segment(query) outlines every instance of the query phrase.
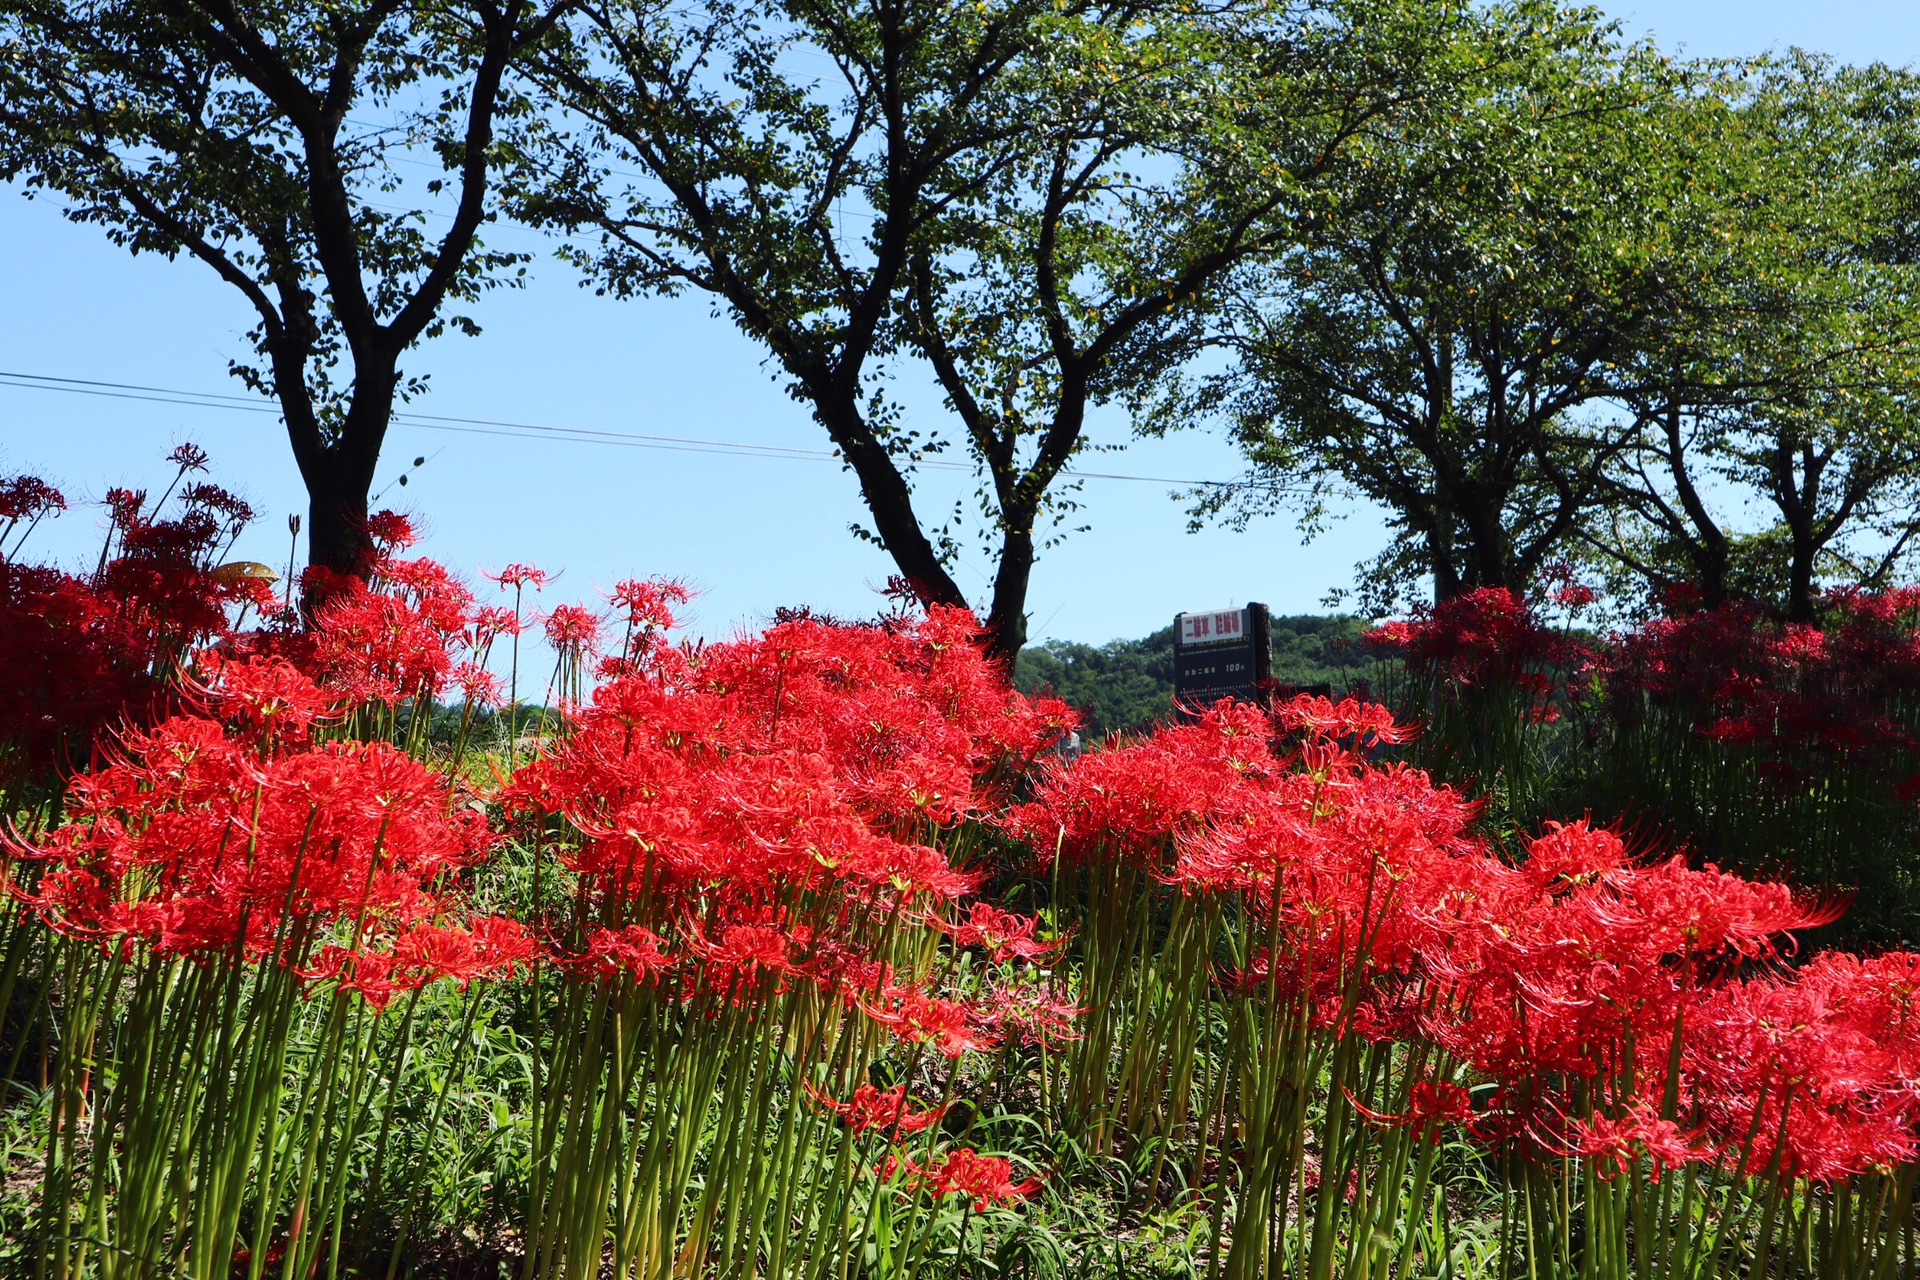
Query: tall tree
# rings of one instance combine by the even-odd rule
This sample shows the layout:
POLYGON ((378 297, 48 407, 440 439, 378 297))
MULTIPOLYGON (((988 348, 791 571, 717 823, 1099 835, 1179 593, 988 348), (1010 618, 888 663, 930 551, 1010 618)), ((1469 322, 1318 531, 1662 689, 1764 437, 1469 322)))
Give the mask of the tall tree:
POLYGON ((1611 499, 1587 525, 1585 540, 1655 593, 1685 580, 1712 606, 1734 597, 1761 600, 1800 622, 1813 619, 1819 580, 1878 584, 1900 569, 1920 535, 1920 405, 1913 399, 1920 367, 1920 310, 1916 310, 1920 139, 1920 78, 1884 67, 1850 68, 1798 53, 1731 68, 1690 111, 1700 144, 1689 168, 1702 205, 1714 206, 1718 236, 1697 238, 1687 273, 1699 298, 1691 323, 1641 355, 1628 397, 1644 429, 1633 450, 1620 456, 1611 499))
POLYGON ((1251 462, 1247 485, 1210 495, 1199 512, 1240 520, 1277 506, 1304 506, 1311 529, 1336 494, 1358 494, 1386 508, 1399 537, 1364 575, 1363 600, 1372 611, 1391 610, 1424 578, 1439 599, 1485 585, 1524 589, 1564 546, 1635 426, 1614 408, 1621 366, 1685 316, 1688 286, 1675 269, 1686 221, 1672 215, 1689 200, 1682 147, 1671 133, 1686 74, 1645 47, 1625 47, 1589 11, 1523 4, 1527 38, 1498 60, 1466 99, 1432 99, 1347 155, 1337 179, 1338 198, 1314 219, 1298 246, 1239 275, 1209 338, 1233 354, 1232 364, 1163 407, 1183 421, 1223 418, 1251 462))
POLYGON ((366 562, 368 493, 392 411, 424 385, 400 367, 406 351, 450 326, 475 333, 473 320, 449 310, 512 274, 525 256, 487 249, 479 234, 491 217, 501 120, 529 108, 506 91, 508 69, 558 18, 567 0, 315 0, 265 4, 239 0, 0 0, 0 175, 63 201, 68 218, 97 226, 130 251, 197 258, 238 290, 254 310, 256 360, 232 367, 248 386, 277 399, 310 500, 308 530, 311 562, 342 572, 360 572, 366 562), (411 160, 440 167, 441 175, 409 182, 395 166, 411 160), (445 198, 445 210, 390 204, 416 194, 445 198))
POLYGON ((673 8, 605 1, 584 4, 528 73, 572 113, 525 190, 524 217, 571 232, 568 253, 600 287, 621 295, 702 290, 768 349, 794 396, 807 404, 857 478, 875 538, 930 599, 967 602, 948 568, 962 536, 953 522, 935 528, 916 499, 914 463, 959 443, 980 477, 980 531, 995 565, 986 621, 1002 657, 1021 648, 1030 572, 1051 528, 1072 508, 1063 474, 1087 443, 1088 413, 1102 403, 1140 400, 1178 352, 1173 323, 1231 269, 1286 242, 1332 163, 1357 139, 1457 69, 1453 55, 1473 20, 1469 5, 1391 0, 1277 0, 1202 9, 1168 0, 875 0, 849 6, 802 0, 703 0, 673 8), (907 419, 886 381, 904 374, 935 379, 960 430, 907 419))

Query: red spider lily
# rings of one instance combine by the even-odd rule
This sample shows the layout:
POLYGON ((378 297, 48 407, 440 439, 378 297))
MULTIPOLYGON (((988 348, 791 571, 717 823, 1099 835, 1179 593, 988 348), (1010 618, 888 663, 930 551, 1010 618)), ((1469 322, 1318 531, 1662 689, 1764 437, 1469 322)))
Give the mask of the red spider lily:
POLYGON ((1778 624, 1753 606, 1732 604, 1711 611, 1676 607, 1614 643, 1606 664, 1606 685, 1617 706, 1636 700, 1685 717, 1701 735, 1759 755, 1777 776, 1800 777, 1813 756, 1902 773, 1920 746, 1906 727, 1887 713, 1920 687, 1920 643, 1909 588, 1881 593, 1837 592, 1826 597, 1832 623, 1825 631, 1801 624, 1778 624))
POLYGON ((1034 982, 990 987, 977 1004, 981 1025, 997 1040, 1041 1048, 1056 1053, 1084 1036, 1077 1025, 1088 1009, 1069 1000, 1058 990, 1034 982))
POLYGON ((561 605, 553 609, 546 617, 543 624, 549 643, 558 651, 578 655, 597 650, 600 640, 601 620, 580 605, 561 605))
POLYGON ((908 1042, 929 1044, 945 1057, 958 1059, 963 1053, 996 1048, 1000 1037, 981 1020, 975 1009, 964 1002, 933 996, 912 988, 887 987, 871 996, 857 1000, 857 1006, 873 1020, 908 1042))
POLYGON ((983 902, 970 903, 965 921, 950 923, 935 920, 936 925, 944 930, 957 946, 979 946, 986 950, 996 963, 1015 959, 1037 961, 1056 955, 1063 944, 1063 939, 1045 943, 1034 938, 1038 921, 1034 918, 1003 911, 983 902))
POLYGON ((182 472, 191 471, 206 471, 209 461, 209 455, 199 446, 189 442, 179 445, 167 455, 167 461, 176 465, 182 472))
POLYGON ((421 924, 395 937, 391 950, 396 962, 439 979, 453 980, 463 987, 475 979, 499 979, 532 966, 538 951, 537 944, 522 922, 494 915, 468 918, 460 926, 421 924))
POLYGON ((788 623, 753 641, 707 646, 696 665, 665 651, 638 673, 603 685, 554 756, 525 770, 511 793, 517 805, 567 813, 588 839, 573 861, 582 872, 624 880, 650 866, 672 888, 697 884, 764 885, 782 880, 819 885, 845 881, 950 899, 973 884, 928 846, 895 839, 888 830, 903 820, 949 821, 985 802, 984 777, 1010 753, 1034 751, 1058 731, 1040 718, 1051 713, 998 685, 976 645, 946 653, 933 619, 918 634, 788 623), (968 701, 953 684, 926 680, 928 664, 966 678, 968 701))
POLYGON ((1649 1161, 1651 1179, 1658 1183, 1664 1171, 1705 1160, 1707 1153, 1698 1143, 1699 1131, 1687 1133, 1671 1120, 1660 1117, 1651 1105, 1643 1101, 1633 1104, 1617 1119, 1598 1114, 1574 1124, 1570 1130, 1571 1154, 1593 1160, 1600 1178, 1610 1180, 1628 1172, 1642 1157, 1649 1161))
POLYGON ((236 724, 270 753, 305 741, 315 725, 340 714, 336 700, 288 662, 280 658, 230 659, 213 650, 200 656, 200 680, 195 687, 198 702, 213 713, 236 724))
MULTIPOLYGON (((563 967, 586 978, 628 971, 646 979, 683 960, 691 966, 678 992, 705 991, 756 1008, 799 986, 826 991, 899 1037, 953 1057, 999 1038, 971 1003, 931 994, 924 981, 875 955, 876 932, 889 919, 913 928, 944 920, 947 907, 978 887, 979 875, 961 870, 922 835, 990 805, 1005 761, 1048 740, 1050 713, 1005 688, 980 651, 973 627, 934 617, 884 628, 835 627, 812 621, 780 624, 755 639, 708 646, 695 653, 657 645, 637 651, 634 668, 600 687, 548 755, 519 771, 506 796, 514 812, 560 813, 579 837, 560 854, 588 897, 622 913, 643 902, 646 946, 632 955, 598 932, 560 956, 563 967)), ((1011 961, 1046 955, 1029 922, 979 903, 963 923, 945 927, 1011 961)))
POLYGON ((1708 867, 1695 870, 1676 857, 1647 867, 1622 863, 1617 838, 1577 823, 1552 830, 1535 848, 1542 864, 1504 875, 1490 867, 1482 900, 1443 943, 1423 948, 1423 965, 1446 985, 1451 997, 1423 1021, 1423 1031, 1454 1056, 1498 1083, 1492 1114, 1480 1118, 1484 1133, 1533 1134, 1548 1150, 1578 1145, 1581 1135, 1564 1132, 1577 1084, 1613 1098, 1632 1081, 1668 1081, 1676 1036, 1693 1036, 1716 991, 1746 962, 1773 960, 1791 933, 1831 919, 1831 908, 1805 903, 1783 885, 1751 883, 1708 867))
POLYGON ((494 573, 483 573, 483 576, 504 588, 520 589, 530 585, 537 590, 545 586, 550 579, 546 572, 532 566, 517 563, 513 563, 494 573))
POLYGON ((7 528, 0 531, 0 541, 10 533, 15 523, 21 520, 33 521, 49 514, 55 514, 66 510, 67 502, 62 492, 36 476, 22 475, 0 480, 0 520, 7 521, 7 528))
POLYGON ((476 707, 497 708, 506 704, 506 694, 497 675, 476 663, 466 661, 454 664, 451 674, 453 684, 459 688, 464 701, 476 707))
MULTIPOLYGON (((180 493, 174 517, 144 513, 146 495, 118 489, 109 494, 110 542, 97 570, 84 578, 49 568, 0 561, 0 742, 10 743, 3 782, 46 777, 87 764, 103 729, 122 721, 149 725, 172 710, 174 676, 195 649, 231 639, 234 606, 271 608, 266 586, 258 580, 222 581, 211 566, 252 513, 246 504, 212 485, 195 485, 180 493)), ((0 482, 0 540, 22 518, 30 525, 67 505, 58 491, 31 476, 0 482)))
POLYGON ((1920 1157, 1920 955, 1895 951, 1869 960, 1838 953, 1821 956, 1786 978, 1767 977, 1727 986, 1708 997, 1689 1023, 1684 1070, 1713 1136, 1729 1151, 1746 1153, 1747 1171, 1775 1171, 1781 1177, 1832 1181, 1877 1168, 1900 1165, 1920 1157))
POLYGON ((370 514, 366 521, 366 531, 380 557, 387 558, 416 544, 420 538, 411 517, 391 510, 382 510, 370 514))
POLYGON ((1406 1110, 1400 1115, 1383 1114, 1367 1108, 1349 1095, 1348 1101, 1360 1115, 1372 1123, 1390 1128, 1402 1128, 1427 1135, 1430 1141, 1439 1142, 1441 1128, 1464 1125, 1472 1118, 1471 1095, 1467 1089, 1453 1081, 1415 1081, 1410 1088, 1406 1110))
POLYGON ((1578 667, 1592 664, 1593 654, 1560 631, 1541 624, 1526 601, 1505 588, 1493 587, 1466 592, 1419 611, 1412 620, 1386 623, 1366 634, 1367 643, 1401 654, 1409 663, 1441 673, 1457 685, 1487 687, 1514 685, 1541 667, 1578 667))
POLYGON ((537 944, 521 922, 500 917, 480 916, 456 926, 429 922, 414 925, 396 935, 385 949, 326 945, 313 963, 300 967, 300 975, 312 981, 332 981, 340 990, 355 993, 377 1012, 384 1009, 394 996, 419 990, 436 981, 453 981, 463 990, 474 980, 502 980, 531 968, 538 956, 537 944))
POLYGON ((714 990, 736 994, 759 989, 762 978, 777 981, 801 972, 812 938, 812 930, 803 924, 773 925, 738 923, 724 926, 717 939, 708 939, 696 930, 689 930, 685 939, 689 950, 704 963, 704 978, 714 990))
POLYGON ((616 929, 598 928, 588 933, 583 953, 565 960, 575 971, 603 979, 625 974, 643 982, 652 981, 676 962, 663 951, 662 938, 643 926, 631 925, 616 929))
POLYGON ((1571 612, 1576 612, 1594 603, 1598 598, 1598 594, 1593 588, 1578 581, 1573 566, 1564 561, 1556 561, 1543 568, 1541 577, 1548 599, 1571 612))
POLYGON ((14 850, 43 869, 33 890, 16 890, 53 929, 126 947, 142 942, 161 954, 207 955, 237 949, 242 955, 297 960, 297 949, 314 929, 336 922, 399 933, 430 920, 440 909, 432 888, 442 876, 470 864, 492 841, 479 814, 454 810, 447 780, 386 744, 329 743, 310 749, 263 756, 257 743, 228 736, 219 720, 183 715, 127 737, 122 761, 73 781, 67 821, 38 845, 14 850))
MULTIPOLYGON (((561 932, 554 957, 566 981, 613 984, 562 1002, 564 1024, 553 1031, 549 1074, 564 1106, 579 1116, 534 1155, 550 1178, 529 1209, 529 1221, 549 1221, 578 1195, 606 1197, 606 1181, 588 1182, 601 1150, 677 1150, 683 1136, 662 1125, 635 1139, 613 1136, 632 1103, 626 1082, 670 1072, 692 1080, 764 1078, 768 1053, 782 1055, 803 1080, 818 1063, 811 1055, 839 1042, 864 1055, 889 1037, 950 1058, 995 1046, 1016 1031, 974 997, 941 985, 939 925, 985 876, 956 865, 958 824, 996 811, 1023 768, 1067 723, 1059 707, 1015 694, 984 653, 971 615, 938 611, 862 627, 792 617, 758 636, 698 647, 668 645, 655 634, 631 644, 590 699, 568 708, 566 730, 506 788, 509 812, 560 838, 547 844, 576 893, 576 918, 624 925, 561 932), (664 1057, 642 1036, 643 1063, 615 1058, 593 1010, 606 1008, 673 1031, 681 1047, 664 1057)), ((954 926, 1013 959, 1038 952, 1030 928, 1006 913, 981 912, 954 926)), ((540 1254, 598 1266, 602 1237, 549 1234, 540 1254)), ((897 1124, 907 1113, 884 1099, 857 1093, 849 1109, 823 1100, 857 1123, 897 1124)), ((783 1122, 769 1139, 801 1145, 772 1158, 796 1168, 832 1168, 800 1154, 821 1132, 783 1122)), ((643 633, 662 622, 666 594, 628 588, 622 597, 643 633)), ((716 1102, 742 1156, 756 1139, 736 1088, 716 1102)), ((621 1231, 658 1233, 657 1205, 634 1203, 621 1231)))
POLYGON ((1049 863, 1056 853, 1076 862, 1095 858, 1158 865, 1173 838, 1202 830, 1243 803, 1250 789, 1281 768, 1271 749, 1272 722, 1264 712, 1249 705, 1222 701, 1193 724, 1160 729, 1146 738, 1115 744, 1065 765, 1053 765, 1044 773, 1032 802, 1015 808, 1005 822, 1049 863))
POLYGON ((846 1102, 837 1101, 808 1081, 803 1088, 813 1101, 840 1118, 855 1132, 881 1131, 892 1137, 922 1131, 938 1123, 950 1109, 951 1103, 920 1111, 910 1110, 904 1083, 883 1091, 868 1083, 859 1084, 846 1102))
POLYGON ((881 1177, 890 1178, 897 1172, 904 1172, 911 1187, 930 1190, 938 1197, 957 1192, 970 1197, 975 1212, 984 1212, 995 1205, 1031 1196, 1045 1184, 1038 1176, 1013 1183, 1011 1162, 1007 1158, 982 1156, 972 1148, 958 1148, 937 1161, 921 1164, 909 1159, 890 1157, 881 1170, 881 1177))
POLYGON ((478 624, 472 592, 434 561, 381 558, 374 563, 368 583, 347 577, 320 595, 325 601, 315 620, 310 663, 322 683, 351 705, 391 705, 406 701, 427 703, 439 696, 454 679, 463 653, 477 664, 498 629, 478 624))
POLYGON ((1416 731, 1395 722, 1390 711, 1383 706, 1349 697, 1337 702, 1325 697, 1302 694, 1275 708, 1274 720, 1285 731, 1303 733, 1310 738, 1350 739, 1358 746, 1405 744, 1414 738, 1416 731))
POLYGON ((1612 831, 1593 827, 1584 819, 1570 824, 1548 821, 1543 834, 1529 841, 1523 869, 1544 889, 1562 882, 1566 885, 1586 883, 1626 868, 1627 858, 1624 842, 1612 831))
POLYGON ((629 628, 633 630, 647 629, 670 630, 677 625, 673 607, 688 603, 693 597, 693 592, 685 584, 668 579, 629 579, 617 583, 609 598, 611 602, 624 616, 629 628))

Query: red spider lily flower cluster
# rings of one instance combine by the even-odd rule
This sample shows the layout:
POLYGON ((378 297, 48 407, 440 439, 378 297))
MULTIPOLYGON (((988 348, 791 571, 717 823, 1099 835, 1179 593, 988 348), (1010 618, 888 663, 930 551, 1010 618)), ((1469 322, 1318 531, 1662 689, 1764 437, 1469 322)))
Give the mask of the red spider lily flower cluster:
MULTIPOLYGON (((311 667, 323 684, 351 705, 388 705, 435 700, 454 683, 486 697, 493 689, 484 667, 487 645, 511 624, 492 613, 478 609, 472 592, 438 563, 424 559, 405 560, 382 554, 366 581, 348 577, 325 590, 311 636, 311 667)), ((399 546, 398 530, 388 530, 389 545, 399 546)))
POLYGON ((1895 952, 1868 959, 1840 953, 1823 954, 1785 978, 1769 977, 1728 985, 1704 1001, 1689 1025, 1685 1066, 1690 1088, 1710 1131, 1725 1150, 1743 1154, 1747 1172, 1776 1171, 1783 1176, 1833 1180, 1866 1170, 1912 1162, 1920 1152, 1920 954, 1895 952))
POLYGON ((1274 751, 1274 726, 1269 716, 1256 707, 1223 701, 1203 713, 1197 723, 1165 727, 1145 737, 1117 742, 1066 765, 1055 763, 1045 770, 1031 802, 1013 809, 1006 820, 1007 829, 1028 841, 1046 863, 1058 856, 1075 862, 1099 859, 1146 864, 1155 871, 1164 870, 1173 839, 1201 831, 1236 810, 1247 790, 1275 776, 1282 766, 1274 751))
POLYGON ((1418 1080, 1410 1086, 1406 1110, 1399 1115, 1374 1112, 1349 1095, 1347 1100, 1363 1118, 1374 1124, 1389 1128, 1403 1128, 1425 1136, 1436 1145, 1441 1139, 1443 1129, 1465 1125, 1473 1116, 1471 1095, 1467 1089, 1453 1081, 1418 1080))
POLYGON ((1541 575, 1546 596, 1550 601, 1571 613, 1575 613, 1592 605, 1598 600, 1599 594, 1594 588, 1579 581, 1572 565, 1562 561, 1557 561, 1546 566, 1541 575))
POLYGON ((38 477, 28 475, 0 478, 0 519, 6 522, 5 528, 0 528, 0 545, 10 537, 21 520, 30 522, 67 510, 67 500, 62 492, 38 477))
POLYGON ((1375 1123, 1421 1131, 1466 1123, 1479 1137, 1546 1160, 1582 1155, 1610 1174, 1642 1159, 1655 1171, 1693 1162, 1740 1163, 1792 1177, 1830 1179, 1912 1160, 1919 1153, 1920 961, 1899 952, 1870 961, 1835 955, 1781 977, 1791 936, 1834 919, 1834 905, 1674 857, 1651 862, 1631 857, 1617 834, 1585 823, 1549 824, 1516 865, 1472 833, 1475 806, 1418 770, 1372 762, 1364 746, 1405 736, 1379 709, 1340 705, 1299 699, 1268 716, 1250 708, 1217 707, 1207 718, 1089 756, 1047 775, 1015 824, 1039 848, 1120 861, 1171 846, 1157 878, 1184 895, 1238 898, 1262 928, 1242 969, 1220 976, 1243 998, 1305 1000, 1323 1033, 1422 1043, 1484 1085, 1476 1102, 1459 1078, 1416 1081, 1402 1113, 1360 1112, 1375 1123))
POLYGON ((1875 769, 1892 779, 1910 771, 1920 745, 1906 716, 1895 713, 1920 692, 1920 588, 1904 588, 1875 593, 1840 591, 1826 596, 1826 629, 1776 621, 1751 605, 1731 604, 1710 610, 1677 608, 1614 640, 1604 664, 1606 688, 1615 704, 1644 703, 1685 717, 1701 735, 1757 754, 1769 775, 1796 778, 1836 766, 1875 769))
POLYGON ((1553 690, 1552 670, 1576 671, 1592 665, 1593 653, 1566 634, 1542 623, 1527 600, 1506 588, 1490 587, 1465 592, 1420 611, 1410 620, 1384 623, 1363 638, 1376 647, 1399 655, 1411 665, 1460 686, 1483 688, 1524 687, 1542 698, 1553 690))
POLYGON ((843 1102, 837 1101, 809 1083, 805 1088, 809 1096, 824 1109, 839 1117, 855 1132, 879 1131, 889 1137, 923 1131, 938 1123, 950 1109, 950 1103, 920 1111, 910 1110, 905 1084, 883 1090, 867 1083, 860 1084, 849 1099, 843 1102))
POLYGON ((1000 910, 985 902, 970 903, 965 918, 951 922, 935 919, 935 925, 947 933, 957 946, 982 948, 997 963, 1013 960, 1043 961, 1057 954, 1065 940, 1041 941, 1034 936, 1038 921, 1034 918, 1000 910))
MULTIPOLYGON (((212 485, 194 484, 174 494, 175 513, 164 518, 138 494, 115 489, 108 498, 111 527, 98 571, 86 576, 0 558, 0 784, 46 779, 89 763, 102 731, 119 723, 152 724, 172 707, 169 690, 177 669, 194 649, 231 637, 237 611, 272 608, 266 584, 258 579, 220 577, 214 563, 254 514, 242 500, 212 485)), ((34 477, 23 476, 0 482, 0 541, 22 520, 28 525, 66 508, 63 495, 34 477)), ((175 453, 182 473, 204 465, 204 455, 175 453)))
POLYGON ((1696 1142, 1698 1134, 1685 1134, 1674 1121, 1659 1116, 1651 1102, 1643 1100, 1629 1105, 1618 1119, 1598 1114, 1571 1126, 1572 1154, 1592 1160, 1600 1177, 1610 1180, 1626 1173, 1642 1159, 1649 1161, 1652 1179, 1657 1182, 1664 1170, 1683 1166, 1700 1158, 1696 1142))
POLYGON ((435 981, 450 980, 463 989, 474 980, 503 980, 532 967, 539 957, 538 943, 520 921, 498 916, 477 916, 458 924, 420 923, 392 936, 380 950, 363 942, 356 946, 325 945, 314 963, 298 970, 306 979, 334 982, 340 990, 355 993, 378 1012, 398 994, 416 991, 435 981))
POLYGON ((393 992, 443 976, 462 980, 507 972, 532 958, 531 941, 520 925, 499 919, 448 925, 440 887, 486 852, 493 838, 480 814, 457 803, 447 778, 384 743, 315 742, 306 731, 330 709, 325 694, 280 661, 239 661, 220 664, 196 711, 126 735, 117 762, 72 781, 65 823, 34 847, 14 847, 13 856, 36 870, 31 888, 16 883, 15 893, 52 928, 114 948, 210 961, 270 959, 362 991, 377 1005, 393 992))
POLYGON ((1014 1183, 1011 1164, 1007 1158, 983 1156, 972 1148, 957 1148, 936 1161, 918 1163, 909 1158, 890 1156, 880 1172, 884 1179, 903 1173, 910 1188, 929 1190, 938 1198, 957 1192, 970 1198, 974 1212, 984 1212, 996 1205, 1030 1196, 1041 1188, 1043 1181, 1037 1177, 1014 1183))
MULTIPOLYGON (((906 1040, 952 1056, 997 1041, 973 1002, 940 994, 892 961, 881 942, 890 930, 944 919, 979 882, 937 847, 939 832, 996 804, 1004 784, 1069 723, 1064 707, 1012 693, 982 652, 971 615, 936 609, 918 618, 873 626, 841 626, 808 619, 777 624, 758 637, 690 650, 654 643, 628 648, 629 667, 599 688, 549 754, 519 771, 505 797, 519 815, 562 818, 572 834, 559 854, 600 923, 563 949, 557 960, 572 972, 652 980, 671 972, 684 989, 716 992, 737 1003, 762 1000, 800 983, 816 987, 906 1040)), ((1047 954, 1030 921, 978 905, 963 921, 939 926, 1006 959, 1035 959, 1047 954)), ((677 592, 629 585, 620 593, 639 631, 667 625, 677 592)))

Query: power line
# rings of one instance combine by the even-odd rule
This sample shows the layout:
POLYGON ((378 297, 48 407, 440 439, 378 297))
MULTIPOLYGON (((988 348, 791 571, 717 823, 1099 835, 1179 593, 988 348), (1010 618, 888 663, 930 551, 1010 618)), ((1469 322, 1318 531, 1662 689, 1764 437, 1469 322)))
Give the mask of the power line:
MULTIPOLYGON (((841 460, 837 451, 711 439, 398 411, 391 414, 393 421, 425 429, 539 441, 600 444, 671 451, 798 461, 832 462, 841 460)), ((146 385, 51 376, 0 370, 0 386, 209 409, 220 409, 280 416, 278 406, 255 397, 174 389, 146 385)), ((1150 483, 1193 488, 1232 487, 1229 482, 1064 469, 1061 474, 1070 478, 1150 483)), ((928 469, 972 472, 971 464, 923 458, 914 465, 928 469)))

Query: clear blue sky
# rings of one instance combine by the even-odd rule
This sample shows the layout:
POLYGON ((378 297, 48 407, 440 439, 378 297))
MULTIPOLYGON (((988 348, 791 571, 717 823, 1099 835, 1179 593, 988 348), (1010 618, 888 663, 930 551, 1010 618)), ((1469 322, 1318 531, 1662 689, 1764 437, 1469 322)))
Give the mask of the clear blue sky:
MULTIPOLYGON (((891 561, 847 532, 864 514, 853 478, 832 463, 524 440, 396 426, 380 485, 420 454, 436 455, 406 489, 392 489, 385 503, 419 512, 430 535, 423 549, 465 573, 518 559, 566 572, 546 603, 584 597, 624 576, 660 573, 688 578, 701 590, 694 627, 710 636, 759 619, 778 605, 806 603, 846 614, 870 613, 891 561)), ((594 298, 542 250, 529 290, 496 294, 477 308, 484 335, 438 339, 408 363, 433 378, 421 412, 818 449, 824 436, 768 375, 758 350, 699 299, 614 303, 594 298)), ((93 229, 65 223, 52 204, 0 190, 0 370, 234 394, 227 359, 244 355, 249 313, 237 294, 196 263, 128 257, 93 229)), ((1377 516, 1358 511, 1307 547, 1285 519, 1268 519, 1241 535, 1215 529, 1191 536, 1166 484, 1089 480, 1080 521, 1093 526, 1041 560, 1030 597, 1033 636, 1095 641, 1147 633, 1179 611, 1262 599, 1281 612, 1311 612, 1385 537, 1377 516)), ((215 478, 240 490, 266 513, 240 553, 281 565, 287 558, 285 515, 306 505, 282 431, 269 416, 0 387, 0 473, 41 473, 78 499, 97 498, 109 485, 164 485, 162 457, 177 441, 196 440, 216 457, 215 478)), ((1604 6, 1632 30, 1697 55, 1735 55, 1798 44, 1852 61, 1920 61, 1920 4, 1907 0, 1613 0, 1604 6)), ((1133 445, 1085 464, 1091 469, 1184 479, 1231 477, 1238 468, 1229 449, 1198 435, 1133 445)), ((98 509, 79 508, 35 538, 38 551, 78 563, 99 546, 98 509)), ((925 512, 950 510, 965 478, 932 475, 925 512)), ((957 571, 964 586, 983 589, 988 567, 976 554, 957 571)), ((937 397, 906 388, 914 412, 937 415, 937 397)), ((1108 443, 1125 441, 1124 424, 1108 420, 1094 434, 1108 443)))

